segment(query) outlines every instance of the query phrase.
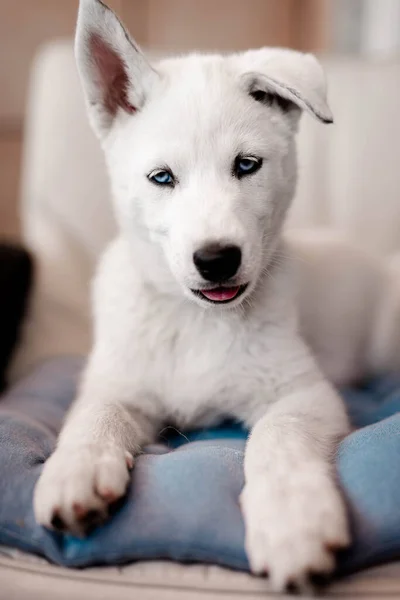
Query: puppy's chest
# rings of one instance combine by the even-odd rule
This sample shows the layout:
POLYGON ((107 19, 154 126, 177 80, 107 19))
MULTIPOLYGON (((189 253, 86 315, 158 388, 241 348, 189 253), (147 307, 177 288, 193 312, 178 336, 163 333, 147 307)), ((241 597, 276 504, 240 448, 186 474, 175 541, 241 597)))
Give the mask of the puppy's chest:
POLYGON ((240 406, 254 402, 257 395, 257 387, 261 385, 261 380, 268 379, 267 367, 270 350, 266 332, 257 331, 252 323, 244 323, 238 318, 214 318, 205 314, 195 315, 182 313, 176 314, 165 314, 150 326, 146 326, 146 318, 136 332, 136 345, 140 350, 140 359, 137 364, 137 371, 143 386, 160 400, 168 418, 175 420, 182 425, 205 425, 214 422, 225 415, 240 413, 240 406))

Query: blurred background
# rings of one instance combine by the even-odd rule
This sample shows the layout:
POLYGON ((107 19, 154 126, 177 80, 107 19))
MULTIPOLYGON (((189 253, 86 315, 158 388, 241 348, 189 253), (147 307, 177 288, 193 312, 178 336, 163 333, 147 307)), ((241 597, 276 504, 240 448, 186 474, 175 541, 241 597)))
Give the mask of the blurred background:
MULTIPOLYGON (((364 55, 373 58, 391 60, 400 53, 400 0, 154 0, 109 0, 108 4, 118 11, 138 42, 153 49, 181 51, 190 49, 217 50, 236 50, 265 45, 279 45, 324 54, 364 55)), ((25 104, 31 62, 39 46, 54 38, 71 37, 74 31, 78 0, 0 0, 0 235, 15 238, 19 233, 17 206, 25 104)))

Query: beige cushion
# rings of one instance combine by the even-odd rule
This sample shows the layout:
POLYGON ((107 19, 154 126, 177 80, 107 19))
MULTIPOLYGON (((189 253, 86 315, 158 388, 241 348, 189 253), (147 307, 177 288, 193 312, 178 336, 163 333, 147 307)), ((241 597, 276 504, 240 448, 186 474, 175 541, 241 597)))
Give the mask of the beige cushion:
MULTIPOLYGON (((125 566, 94 568, 82 570, 69 570, 51 565, 42 559, 4 549, 4 553, 0 552, 0 598, 6 600, 183 600, 244 600, 277 598, 276 594, 270 593, 268 580, 254 577, 245 573, 237 572, 215 566, 199 565, 183 565, 166 561, 140 562, 125 566)), ((333 584, 323 597, 332 597, 353 599, 380 600, 400 597, 400 563, 375 568, 333 584)))

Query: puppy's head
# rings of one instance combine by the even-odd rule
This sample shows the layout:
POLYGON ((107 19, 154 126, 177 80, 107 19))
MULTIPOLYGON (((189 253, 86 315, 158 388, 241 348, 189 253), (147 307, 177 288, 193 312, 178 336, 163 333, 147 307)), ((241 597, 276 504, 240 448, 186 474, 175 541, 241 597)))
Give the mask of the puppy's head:
POLYGON ((140 239, 140 247, 148 256, 137 256, 147 270, 146 276, 161 286, 168 282, 200 304, 235 306, 250 294, 267 268, 278 242, 284 217, 294 193, 296 181, 295 135, 301 111, 305 110, 323 122, 332 122, 332 116, 326 101, 326 88, 322 68, 313 56, 282 49, 262 49, 228 56, 194 55, 163 61, 152 67, 114 14, 99 0, 81 0, 76 39, 76 55, 91 123, 103 146, 112 184, 117 219, 123 234, 134 242, 140 239))

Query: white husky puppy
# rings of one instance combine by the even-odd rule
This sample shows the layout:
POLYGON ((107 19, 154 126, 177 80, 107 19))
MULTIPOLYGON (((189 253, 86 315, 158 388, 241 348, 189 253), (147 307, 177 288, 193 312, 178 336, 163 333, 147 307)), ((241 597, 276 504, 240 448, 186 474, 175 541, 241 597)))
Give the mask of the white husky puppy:
MULTIPOLYGON (((93 287, 94 341, 78 396, 35 490, 35 517, 43 525, 82 534, 93 524, 107 517, 108 505, 124 495, 136 454, 155 437, 166 420, 184 428, 208 426, 231 414, 251 428, 245 455, 245 485, 241 497, 248 557, 253 573, 268 572, 274 589, 281 590, 292 583, 303 587, 312 573, 329 573, 334 567, 334 551, 350 543, 345 507, 335 479, 334 457, 338 441, 350 430, 343 403, 322 372, 344 380, 373 363, 373 352, 353 352, 333 323, 322 332, 334 337, 334 358, 316 333, 312 317, 328 313, 343 297, 333 279, 336 251, 329 252, 331 279, 325 262, 314 261, 301 296, 304 308, 305 335, 322 355, 319 368, 297 329, 295 290, 288 245, 282 239, 282 225, 296 188, 295 136, 303 109, 325 124, 332 121, 322 69, 313 56, 283 49, 266 48, 227 56, 190 56, 166 60, 152 67, 113 13, 99 0, 81 0, 76 39, 76 55, 90 120, 105 152, 120 233, 102 257, 93 287)), ((354 300, 351 313, 352 337, 365 340, 365 324, 376 307, 365 308, 361 326, 355 326, 358 302, 354 300)), ((354 256, 350 273, 356 277, 359 259, 363 265, 367 290, 378 268, 354 256)), ((338 303, 335 324, 341 315, 338 303)))

